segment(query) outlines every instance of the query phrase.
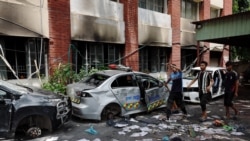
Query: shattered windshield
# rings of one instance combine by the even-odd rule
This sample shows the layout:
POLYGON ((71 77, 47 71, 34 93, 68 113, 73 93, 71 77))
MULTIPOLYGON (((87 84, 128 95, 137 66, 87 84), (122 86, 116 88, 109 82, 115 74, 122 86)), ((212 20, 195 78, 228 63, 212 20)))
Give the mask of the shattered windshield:
POLYGON ((101 84, 111 76, 109 76, 101 74, 96 74, 98 73, 94 74, 84 78, 84 79, 79 82, 83 83, 87 83, 91 85, 99 86, 101 84))
MULTIPOLYGON (((200 70, 191 70, 191 71, 183 77, 186 79, 190 79, 190 80, 194 79, 197 75, 198 72, 200 72, 200 70)), ((211 71, 207 71, 207 72, 212 73, 211 71)))

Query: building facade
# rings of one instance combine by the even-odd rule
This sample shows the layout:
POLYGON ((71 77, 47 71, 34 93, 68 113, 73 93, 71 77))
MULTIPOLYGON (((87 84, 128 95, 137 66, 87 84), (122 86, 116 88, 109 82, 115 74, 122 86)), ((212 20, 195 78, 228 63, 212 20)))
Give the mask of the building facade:
POLYGON ((78 71, 83 68, 87 70, 92 67, 99 68, 105 67, 109 64, 122 64, 130 67, 134 70, 160 75, 165 75, 167 70, 167 63, 173 63, 183 69, 192 63, 200 52, 208 47, 210 49, 199 58, 208 61, 211 66, 221 66, 229 55, 227 48, 225 45, 202 42, 197 42, 195 38, 195 28, 201 28, 191 22, 232 14, 232 0, 28 0, 24 1, 14 0, 0 0, 0 32, 1 58, 6 58, 9 65, 2 59, 0 61, 0 73, 1 79, 28 78, 35 77, 34 72, 39 69, 42 75, 47 76, 52 73, 59 63, 72 63, 74 71, 78 71))

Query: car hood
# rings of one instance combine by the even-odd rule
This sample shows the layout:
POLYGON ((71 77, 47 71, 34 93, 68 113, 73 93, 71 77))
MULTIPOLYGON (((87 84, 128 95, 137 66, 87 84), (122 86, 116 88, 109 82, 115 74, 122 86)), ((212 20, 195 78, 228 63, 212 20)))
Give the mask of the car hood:
MULTIPOLYGON (((188 86, 192 80, 188 79, 185 79, 184 77, 183 82, 183 86, 184 88, 188 86)), ((192 84, 191 87, 198 87, 198 81, 194 81, 196 82, 192 84)))
POLYGON ((59 99, 63 97, 63 94, 57 94, 53 92, 46 90, 42 89, 38 89, 34 88, 33 90, 32 88, 33 92, 31 92, 28 94, 42 97, 45 97, 53 99, 59 99))

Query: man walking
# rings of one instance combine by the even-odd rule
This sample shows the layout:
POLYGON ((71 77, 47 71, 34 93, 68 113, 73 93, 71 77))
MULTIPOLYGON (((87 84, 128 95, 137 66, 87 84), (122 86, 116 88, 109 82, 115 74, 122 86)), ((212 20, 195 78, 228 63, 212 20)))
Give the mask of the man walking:
POLYGON ((238 75, 236 71, 232 70, 232 62, 228 61, 225 65, 227 70, 225 74, 224 82, 223 82, 225 89, 224 101, 225 111, 226 109, 226 114, 225 118, 230 118, 230 114, 229 109, 230 107, 234 110, 235 114, 235 116, 238 115, 239 112, 238 111, 234 105, 232 101, 233 101, 234 96, 237 97, 238 95, 238 91, 239 79, 238 75))
POLYGON ((191 88, 190 87, 197 79, 198 81, 199 95, 201 110, 202 110, 202 114, 200 120, 202 122, 206 120, 207 118, 206 105, 211 98, 211 94, 210 90, 214 82, 212 77, 211 73, 207 72, 206 69, 206 68, 208 64, 206 61, 201 61, 200 65, 200 69, 201 69, 199 73, 197 73, 196 78, 191 81, 187 88, 191 88))
POLYGON ((168 120, 171 114, 171 110, 175 100, 177 106, 181 109, 184 115, 184 119, 185 118, 187 117, 187 113, 184 102, 183 102, 182 85, 182 73, 180 69, 175 66, 177 65, 173 64, 170 64, 170 68, 171 68, 173 72, 171 73, 170 77, 167 81, 165 85, 166 85, 167 89, 169 89, 167 85, 170 81, 172 81, 172 85, 170 93, 167 104, 167 110, 166 112, 167 118, 168 120))

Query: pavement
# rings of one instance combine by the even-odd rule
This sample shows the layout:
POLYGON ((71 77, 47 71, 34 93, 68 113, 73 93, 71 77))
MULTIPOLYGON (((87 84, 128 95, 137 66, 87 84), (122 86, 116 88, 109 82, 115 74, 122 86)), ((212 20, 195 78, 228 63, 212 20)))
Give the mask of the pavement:
MULTIPOLYGON (((35 139, 28 139, 23 136, 19 136, 15 139, 10 139, 13 140, 48 141, 197 141, 202 140, 213 141, 217 140, 224 141, 246 141, 250 140, 250 88, 246 87, 240 87, 239 95, 235 100, 235 106, 239 109, 240 113, 237 118, 223 119, 225 112, 223 104, 223 97, 216 98, 207 105, 208 115, 208 119, 204 122, 200 122, 199 119, 201 112, 200 106, 197 104, 186 103, 186 106, 188 113, 187 119, 182 119, 182 114, 180 113, 173 114, 169 120, 165 120, 165 109, 163 108, 147 113, 136 114, 126 118, 122 117, 118 117, 113 120, 107 121, 99 121, 83 120, 78 118, 74 118, 57 130, 51 133, 45 132, 43 136, 35 139)), ((231 110, 231 114, 234 115, 233 110, 231 110)))

